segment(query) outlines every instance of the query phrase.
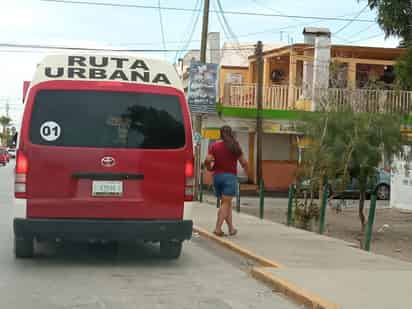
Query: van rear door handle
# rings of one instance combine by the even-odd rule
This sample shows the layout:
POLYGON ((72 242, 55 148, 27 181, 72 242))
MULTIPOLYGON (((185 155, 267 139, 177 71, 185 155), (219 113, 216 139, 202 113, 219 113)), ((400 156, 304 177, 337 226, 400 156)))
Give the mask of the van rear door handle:
POLYGON ((78 172, 72 174, 72 177, 77 179, 81 179, 102 180, 141 180, 145 179, 143 174, 131 173, 105 173, 85 172, 78 172))

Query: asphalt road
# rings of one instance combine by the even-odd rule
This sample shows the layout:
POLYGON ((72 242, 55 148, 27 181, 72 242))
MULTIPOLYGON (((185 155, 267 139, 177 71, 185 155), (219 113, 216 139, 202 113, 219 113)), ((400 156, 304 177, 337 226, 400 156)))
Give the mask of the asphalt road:
POLYGON ((0 308, 63 309, 118 309, 141 308, 195 309, 266 308, 288 309, 298 307, 255 280, 247 273, 248 261, 214 244, 195 235, 193 239, 185 243, 183 254, 178 261, 167 261, 159 257, 157 246, 150 245, 122 246, 116 249, 106 246, 92 246, 85 244, 39 244, 35 258, 26 260, 15 260, 12 248, 13 167, 14 161, 6 167, 0 167, 0 308))

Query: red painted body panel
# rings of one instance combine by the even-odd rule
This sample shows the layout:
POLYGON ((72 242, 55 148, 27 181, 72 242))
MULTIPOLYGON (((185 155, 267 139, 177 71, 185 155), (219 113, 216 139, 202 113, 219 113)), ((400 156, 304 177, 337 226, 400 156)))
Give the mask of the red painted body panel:
POLYGON ((30 86, 30 81, 24 81, 23 84, 23 93, 22 97, 23 101, 23 103, 25 99, 29 88, 30 86))

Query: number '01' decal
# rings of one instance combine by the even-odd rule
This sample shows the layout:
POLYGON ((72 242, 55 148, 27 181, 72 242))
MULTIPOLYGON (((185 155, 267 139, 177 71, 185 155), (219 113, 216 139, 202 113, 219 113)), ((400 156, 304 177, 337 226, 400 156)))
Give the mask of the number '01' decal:
POLYGON ((49 142, 55 141, 60 137, 61 133, 61 128, 59 124, 53 121, 47 121, 42 124, 40 128, 40 134, 42 139, 49 142))

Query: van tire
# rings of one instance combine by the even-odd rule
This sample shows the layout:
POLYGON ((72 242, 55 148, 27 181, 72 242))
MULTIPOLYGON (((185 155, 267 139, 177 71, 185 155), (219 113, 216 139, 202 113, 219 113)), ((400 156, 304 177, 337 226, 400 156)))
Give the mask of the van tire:
POLYGON ((182 241, 161 241, 160 244, 160 253, 162 257, 169 259, 176 259, 180 257, 182 249, 182 241))
POLYGON ((17 238, 15 235, 14 240, 14 247, 15 257, 18 258, 29 258, 33 257, 34 251, 34 243, 33 239, 21 238, 17 238))

